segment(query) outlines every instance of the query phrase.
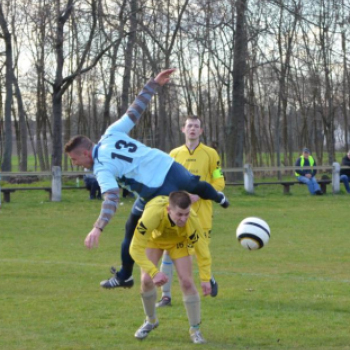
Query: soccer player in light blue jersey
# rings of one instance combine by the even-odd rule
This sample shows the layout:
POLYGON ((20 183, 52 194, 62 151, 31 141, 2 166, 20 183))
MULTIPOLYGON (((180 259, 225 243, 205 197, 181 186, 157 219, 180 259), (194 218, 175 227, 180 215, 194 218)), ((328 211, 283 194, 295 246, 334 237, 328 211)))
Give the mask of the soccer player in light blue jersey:
POLYGON ((105 288, 125 287, 130 288, 134 284, 132 273, 134 262, 129 253, 129 247, 138 221, 141 216, 146 202, 159 195, 168 195, 173 191, 182 190, 219 203, 222 207, 226 208, 230 205, 223 193, 217 191, 208 183, 199 180, 199 176, 193 175, 167 154, 157 149, 151 148, 128 136, 128 134, 140 118, 158 87, 162 86, 168 82, 175 69, 168 69, 161 72, 147 83, 123 116, 109 127, 98 143, 94 144, 88 137, 80 135, 73 137, 65 146, 65 150, 74 165, 91 169, 96 176, 104 198, 99 216, 85 240, 85 246, 90 249, 98 245, 99 238, 104 228, 115 213, 119 202, 119 186, 123 187, 138 195, 125 227, 125 236, 121 246, 122 267, 120 271, 113 271, 114 276, 108 280, 102 281, 101 286, 105 288))

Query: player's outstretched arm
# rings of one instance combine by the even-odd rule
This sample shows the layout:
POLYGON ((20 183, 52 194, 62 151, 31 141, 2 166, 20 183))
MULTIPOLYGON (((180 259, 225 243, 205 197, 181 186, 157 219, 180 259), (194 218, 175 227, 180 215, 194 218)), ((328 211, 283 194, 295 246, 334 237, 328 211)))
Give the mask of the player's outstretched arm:
POLYGON ((89 232, 84 242, 85 246, 89 249, 93 248, 98 246, 99 238, 102 232, 105 227, 109 222, 114 215, 117 209, 119 201, 119 189, 117 188, 112 190, 105 192, 104 195, 104 200, 101 205, 101 209, 99 217, 94 224, 94 228, 89 232))
POLYGON ((156 93, 157 87, 162 86, 169 82, 171 74, 176 70, 174 69, 168 69, 159 73, 156 77, 149 80, 137 96, 134 101, 129 107, 123 117, 118 120, 114 123, 107 129, 105 134, 109 134, 115 131, 129 133, 141 117, 143 113, 147 107, 153 96, 156 93))

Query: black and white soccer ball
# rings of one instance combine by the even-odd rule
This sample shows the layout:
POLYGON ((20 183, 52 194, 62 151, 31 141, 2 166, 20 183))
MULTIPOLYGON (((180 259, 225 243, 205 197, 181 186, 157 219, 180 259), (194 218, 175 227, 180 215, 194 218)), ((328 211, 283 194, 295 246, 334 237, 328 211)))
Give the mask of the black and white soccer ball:
POLYGON ((239 241, 243 247, 249 250, 255 250, 260 249, 265 246, 268 242, 270 238, 270 230, 269 226, 265 221, 260 218, 254 217, 248 217, 241 221, 237 228, 236 232, 236 236, 239 241))

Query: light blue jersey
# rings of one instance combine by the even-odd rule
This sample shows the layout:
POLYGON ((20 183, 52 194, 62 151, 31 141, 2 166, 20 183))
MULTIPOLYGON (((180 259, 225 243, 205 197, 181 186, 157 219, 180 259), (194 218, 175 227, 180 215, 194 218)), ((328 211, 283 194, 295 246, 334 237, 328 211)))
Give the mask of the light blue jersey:
POLYGON ((94 146, 92 155, 94 159, 93 171, 97 179, 103 193, 121 186, 126 188, 131 191, 135 192, 141 197, 148 197, 154 193, 158 188, 162 186, 165 178, 170 168, 174 161, 168 154, 157 149, 150 148, 138 141, 128 136, 128 134, 135 125, 133 120, 137 121, 142 112, 153 95, 152 91, 147 93, 141 94, 136 99, 136 103, 139 111, 129 108, 126 114, 120 119, 108 127, 98 144, 94 146), (145 98, 145 102, 141 101, 145 98))

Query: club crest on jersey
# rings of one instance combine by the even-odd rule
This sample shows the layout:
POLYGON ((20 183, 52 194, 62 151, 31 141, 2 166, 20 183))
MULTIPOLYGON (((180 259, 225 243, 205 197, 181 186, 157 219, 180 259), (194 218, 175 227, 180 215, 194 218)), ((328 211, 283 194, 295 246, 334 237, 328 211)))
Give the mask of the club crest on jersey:
POLYGON ((195 244, 198 241, 199 237, 197 231, 195 230, 189 237, 189 238, 191 241, 191 245, 195 244))
POLYGON ((146 233, 147 229, 147 227, 142 223, 144 222, 140 222, 140 223, 137 228, 138 232, 143 235, 146 233))

